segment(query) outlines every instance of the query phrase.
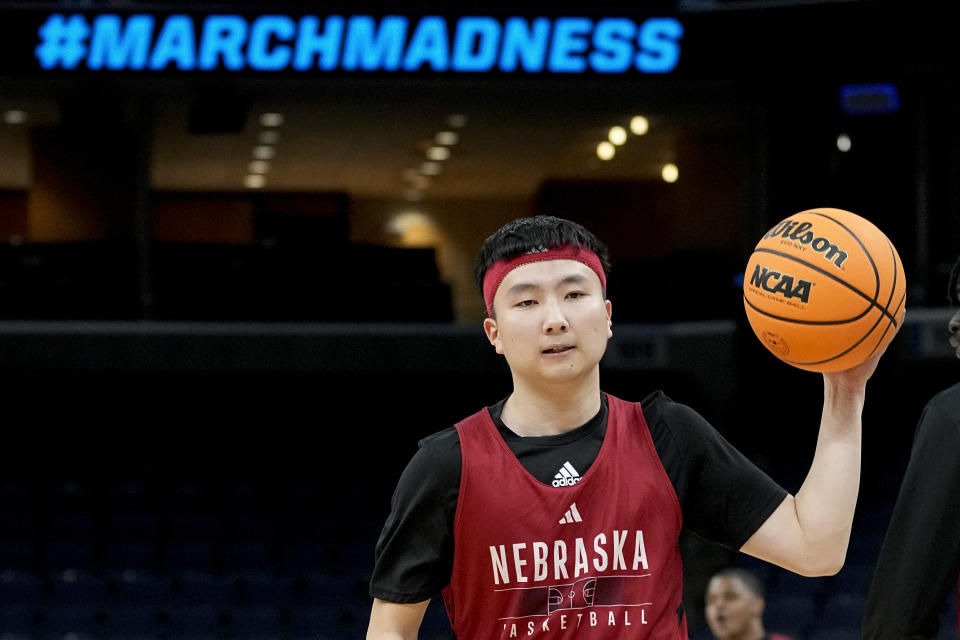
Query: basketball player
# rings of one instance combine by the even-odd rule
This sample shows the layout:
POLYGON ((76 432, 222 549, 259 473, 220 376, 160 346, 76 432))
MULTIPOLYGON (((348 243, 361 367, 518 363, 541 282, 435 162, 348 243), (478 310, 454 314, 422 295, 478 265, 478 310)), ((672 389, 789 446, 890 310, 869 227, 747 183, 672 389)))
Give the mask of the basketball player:
POLYGON ((765 607, 765 597, 763 585, 752 573, 739 568, 729 568, 720 571, 713 575, 708 584, 705 596, 705 612, 708 625, 716 640, 791 640, 787 635, 767 632, 763 622, 763 614, 765 607))
POLYGON ((862 411, 867 381, 877 366, 879 355, 852 370, 824 375, 824 400, 818 442, 809 473, 796 496, 790 495, 734 448, 696 412, 657 391, 638 404, 601 392, 598 367, 612 332, 612 302, 606 298, 607 248, 583 226, 555 217, 539 216, 510 222, 487 238, 476 259, 475 277, 488 311, 482 327, 491 346, 506 359, 513 381, 512 393, 452 427, 424 439, 400 479, 377 546, 369 593, 374 597, 367 640, 415 639, 430 599, 441 592, 455 633, 460 640, 503 638, 687 638, 678 539, 682 528, 806 576, 835 574, 844 562, 859 486, 862 411))
MULTIPOLYGON (((933 396, 924 409, 915 432, 910 458, 878 559, 865 607, 862 636, 871 640, 917 638, 932 638, 938 634, 939 620, 947 596, 957 581, 960 570, 960 382, 933 396)), ((960 256, 949 278, 948 293, 951 305, 960 305, 960 256)), ((951 343, 960 359, 960 309, 948 322, 951 343)))

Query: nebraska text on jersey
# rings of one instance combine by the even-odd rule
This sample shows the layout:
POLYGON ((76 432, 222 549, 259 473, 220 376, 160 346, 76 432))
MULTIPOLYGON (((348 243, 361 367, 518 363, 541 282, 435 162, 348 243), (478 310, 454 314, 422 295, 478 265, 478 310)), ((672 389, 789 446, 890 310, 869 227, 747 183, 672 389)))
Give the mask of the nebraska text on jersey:
POLYGON ((649 569, 642 531, 614 530, 609 536, 601 531, 591 539, 575 538, 570 548, 565 540, 559 539, 550 543, 541 541, 523 542, 489 547, 495 585, 532 582, 555 581, 577 578, 590 572, 603 573, 609 571, 635 571, 649 569))

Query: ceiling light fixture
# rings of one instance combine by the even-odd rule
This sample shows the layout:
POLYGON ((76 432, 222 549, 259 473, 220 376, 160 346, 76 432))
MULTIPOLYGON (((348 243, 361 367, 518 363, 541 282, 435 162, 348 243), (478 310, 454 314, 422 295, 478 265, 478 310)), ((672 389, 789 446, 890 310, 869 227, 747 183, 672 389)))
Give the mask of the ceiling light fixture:
POLYGON ((252 154, 254 158, 261 160, 268 160, 274 158, 276 154, 276 150, 274 147, 265 145, 257 145, 252 150, 252 154))
POLYGON ((284 117, 282 114, 274 112, 268 112, 260 115, 259 120, 262 127, 280 127, 284 122, 284 117))
POLYGON ((449 146, 457 144, 459 137, 457 133, 452 131, 441 131, 435 135, 434 139, 437 144, 445 146, 449 146))
POLYGON ((251 174, 244 177, 243 183, 245 187, 252 189, 257 189, 261 188, 266 185, 266 180, 263 175, 255 174, 251 174))
POLYGON ((26 111, 14 109, 3 112, 3 121, 7 124, 15 125, 22 124, 27 121, 28 115, 26 111))
POLYGON ((278 143, 280 138, 279 131, 275 130, 264 130, 259 133, 257 138, 259 143, 267 145, 273 145, 278 143))
POLYGON ((661 169, 661 176, 664 181, 669 183, 673 183, 677 181, 679 176, 678 166, 673 163, 666 163, 661 169))
POLYGON ((602 160, 607 161, 613 158, 615 154, 615 146, 608 141, 603 141, 598 144, 596 150, 597 157, 602 160))
POLYGON ((622 126, 613 126, 608 133, 608 141, 617 146, 624 144, 627 139, 627 132, 622 126))
POLYGON ((442 166, 439 162, 432 161, 428 161, 421 164, 420 169, 420 173, 430 176, 436 176, 441 172, 442 166))
POLYGON ((442 161, 448 159, 450 156, 450 150, 446 147, 438 146, 434 146, 426 149, 426 155, 429 160, 438 161, 442 161))
POLYGON ((637 115, 632 118, 630 122, 630 131, 636 135, 645 135, 649 130, 649 121, 643 116, 637 115))

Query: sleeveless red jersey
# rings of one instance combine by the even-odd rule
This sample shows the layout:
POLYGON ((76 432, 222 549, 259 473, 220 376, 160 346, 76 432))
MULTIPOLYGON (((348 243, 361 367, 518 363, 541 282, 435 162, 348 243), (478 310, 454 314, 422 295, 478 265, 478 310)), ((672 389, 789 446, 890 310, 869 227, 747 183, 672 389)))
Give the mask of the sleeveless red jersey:
POLYGON ((454 523, 454 558, 452 579, 442 593, 452 626, 459 640, 525 638, 554 639, 686 639, 686 620, 682 610, 682 569, 678 543, 682 522, 680 504, 656 451, 640 406, 608 395, 608 423, 603 443, 595 461, 577 484, 558 488, 543 484, 527 472, 502 438, 486 408, 457 424, 463 461, 458 503, 454 523))

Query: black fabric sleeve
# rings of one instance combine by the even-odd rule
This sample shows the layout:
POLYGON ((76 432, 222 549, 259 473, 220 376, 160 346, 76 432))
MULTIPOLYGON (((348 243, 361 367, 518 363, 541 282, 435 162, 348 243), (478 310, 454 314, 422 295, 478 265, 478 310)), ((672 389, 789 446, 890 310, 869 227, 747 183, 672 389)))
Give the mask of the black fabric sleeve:
POLYGON ((960 384, 933 398, 924 409, 916 431, 910 457, 876 566, 864 611, 862 637, 871 640, 901 640, 909 638, 932 638, 938 634, 939 618, 948 594, 957 581, 960 570, 960 384))
POLYGON ((737 551, 752 536, 787 496, 787 491, 772 479, 732 445, 700 415, 690 407, 673 401, 660 391, 648 397, 642 404, 658 453, 680 501, 685 529, 703 538, 737 551))
POLYGON ((391 501, 391 511, 386 520, 375 549, 375 561, 370 584, 370 596, 397 603, 411 603, 424 601, 438 594, 449 582, 452 569, 453 551, 452 523, 454 519, 459 487, 462 463, 458 434, 453 427, 421 440, 419 448, 401 475, 391 501))

